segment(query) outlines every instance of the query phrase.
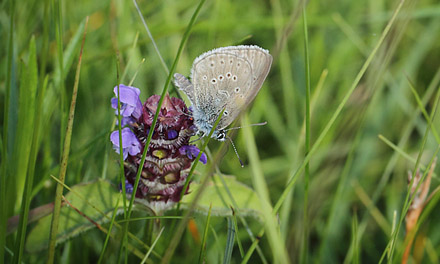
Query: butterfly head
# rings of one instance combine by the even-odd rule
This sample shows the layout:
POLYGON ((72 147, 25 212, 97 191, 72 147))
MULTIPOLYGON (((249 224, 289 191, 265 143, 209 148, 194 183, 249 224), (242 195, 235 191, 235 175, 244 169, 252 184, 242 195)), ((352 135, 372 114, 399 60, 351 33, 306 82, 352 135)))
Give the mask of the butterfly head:
MULTIPOLYGON (((225 141, 227 137, 226 132, 225 130, 221 129, 222 130, 218 130, 214 131, 211 137, 211 138, 215 139, 219 141, 225 141)), ((198 129, 196 133, 200 138, 207 136, 208 136, 210 131, 205 131, 198 129)))
POLYGON ((217 130, 219 131, 215 131, 214 135, 213 133, 213 138, 217 139, 219 141, 225 141, 226 139, 226 131, 224 130, 217 130))

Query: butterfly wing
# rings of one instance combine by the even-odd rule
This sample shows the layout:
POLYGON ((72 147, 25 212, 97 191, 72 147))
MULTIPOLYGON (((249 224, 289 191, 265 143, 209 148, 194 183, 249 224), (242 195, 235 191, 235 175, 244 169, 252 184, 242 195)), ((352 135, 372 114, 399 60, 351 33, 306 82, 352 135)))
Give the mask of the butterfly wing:
POLYGON ((272 56, 265 50, 256 46, 232 46, 212 50, 201 55, 194 62, 192 72, 192 78, 194 86, 195 107, 203 111, 203 115, 207 115, 207 122, 212 126, 222 109, 225 108, 224 114, 218 126, 219 130, 225 127, 234 121, 238 115, 255 97, 262 85, 270 69, 272 61, 272 56))
POLYGON ((226 52, 235 54, 236 55, 247 60, 250 64, 252 68, 252 85, 250 89, 246 90, 246 94, 244 95, 246 99, 245 107, 253 100, 260 89, 269 72, 273 59, 267 50, 261 48, 257 46, 245 46, 234 46, 223 48, 226 52))
POLYGON ((193 103, 194 105, 194 87, 190 81, 184 76, 182 74, 176 73, 174 75, 174 84, 181 90, 186 94, 192 105, 193 103))
POLYGON ((203 132, 208 133, 223 109, 225 110, 217 129, 222 129, 229 125, 236 119, 239 114, 255 97, 262 85, 270 69, 272 58, 268 51, 256 46, 232 46, 212 50, 205 53, 196 58, 193 64, 191 75, 192 83, 181 74, 175 74, 175 83, 181 90, 185 92, 193 105, 195 121, 203 132))
POLYGON ((204 54, 195 61, 193 66, 192 77, 194 88, 194 94, 195 100, 194 107, 199 113, 194 116, 208 123, 211 128, 221 111, 226 108, 218 126, 219 130, 229 125, 238 115, 247 102, 245 95, 252 85, 252 66, 247 60, 232 53, 228 53, 218 49, 204 54))

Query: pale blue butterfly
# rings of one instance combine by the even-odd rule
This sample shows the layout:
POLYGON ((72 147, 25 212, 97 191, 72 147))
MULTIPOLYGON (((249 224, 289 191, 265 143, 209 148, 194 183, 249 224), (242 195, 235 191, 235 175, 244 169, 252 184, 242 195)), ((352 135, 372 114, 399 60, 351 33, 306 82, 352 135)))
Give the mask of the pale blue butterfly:
POLYGON ((175 81, 175 85, 186 94, 192 105, 194 122, 199 134, 203 135, 208 135, 221 112, 225 109, 219 123, 212 136, 212 138, 223 141, 227 138, 225 128, 231 124, 237 117, 241 111, 245 109, 256 96, 269 72, 273 58, 268 51, 257 46, 246 46, 242 45, 218 48, 204 53, 194 60, 191 72, 191 76, 192 84, 188 79, 182 75, 177 73, 174 75, 175 81))

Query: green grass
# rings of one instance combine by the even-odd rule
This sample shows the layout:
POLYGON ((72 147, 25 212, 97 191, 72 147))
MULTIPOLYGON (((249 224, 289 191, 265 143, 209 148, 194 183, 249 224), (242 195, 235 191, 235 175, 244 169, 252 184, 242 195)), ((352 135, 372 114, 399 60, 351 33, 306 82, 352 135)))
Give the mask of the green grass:
MULTIPOLYGON (((204 186, 213 172, 234 175, 238 181, 252 187, 259 196, 264 213, 260 219, 245 215, 239 210, 233 193, 226 191, 232 203, 226 207, 234 212, 234 216, 222 217, 194 212, 195 204, 180 210, 171 210, 165 215, 179 218, 160 218, 160 227, 152 219, 137 220, 147 215, 127 208, 126 215, 138 221, 117 223, 125 218, 120 214, 96 228, 78 234, 51 251, 55 263, 116 263, 119 255, 123 263, 140 263, 147 256, 146 263, 198 263, 203 258, 209 263, 361 263, 400 263, 406 245, 405 214, 413 197, 408 193, 407 171, 415 172, 419 167, 425 176, 434 156, 438 157, 440 120, 437 107, 440 91, 440 4, 434 0, 412 1, 309 1, 303 10, 304 1, 241 1, 205 0, 192 26, 188 26, 199 4, 199 0, 138 1, 138 5, 156 45, 152 42, 132 1, 36 1, 6 1, 0 3, 0 35, 3 40, 0 50, 1 163, 0 170, 0 263, 47 263, 50 250, 28 253, 25 248, 27 235, 35 226, 34 219, 17 221, 14 229, 7 227, 7 220, 16 215, 32 215, 32 210, 56 201, 60 203, 61 186, 51 176, 65 175, 64 183, 69 187, 101 178, 120 184, 119 156, 112 151, 109 136, 114 127, 114 111, 109 104, 118 81, 141 88, 141 101, 154 94, 178 95, 173 85, 169 85, 173 71, 189 76, 192 62, 201 53, 217 47, 253 43, 269 50, 275 58, 270 73, 252 106, 236 125, 268 121, 266 126, 247 127, 234 132, 234 142, 246 167, 242 168, 228 142, 209 141, 207 152, 216 163, 195 166, 193 179, 204 186), (78 90, 72 128, 68 130, 70 105, 77 84, 78 90), (80 70, 79 57, 87 16, 89 16, 80 70), (199 239, 190 231, 187 224, 190 220, 197 225, 199 239)), ((437 263, 440 256, 439 174, 436 168, 431 184, 432 198, 420 217, 409 263, 437 263)), ((223 177, 219 183, 226 187, 223 177)))

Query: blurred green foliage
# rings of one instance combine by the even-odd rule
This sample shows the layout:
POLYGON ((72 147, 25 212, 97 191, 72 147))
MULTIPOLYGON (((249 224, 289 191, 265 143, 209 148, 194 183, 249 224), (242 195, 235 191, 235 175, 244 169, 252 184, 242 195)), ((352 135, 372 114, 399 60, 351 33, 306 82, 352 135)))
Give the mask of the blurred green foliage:
MULTIPOLYGON (((110 103, 116 83, 116 55, 120 58, 121 82, 127 85, 137 72, 133 85, 141 89, 141 101, 161 92, 167 75, 148 37, 132 1, 115 0, 105 1, 40 1, 36 0, 18 1, 10 0, 0 2, 0 104, 4 114, 0 116, 2 177, 2 222, 19 213, 26 175, 18 172, 23 156, 17 156, 17 147, 35 132, 22 133, 19 95, 27 90, 20 79, 29 63, 29 42, 35 36, 39 79, 37 95, 47 78, 47 85, 41 110, 40 136, 33 185, 31 209, 53 202, 56 184, 49 176, 58 174, 61 151, 85 18, 89 16, 66 182, 70 186, 100 178, 118 182, 118 157, 111 148, 109 136, 115 118, 110 103), (56 38, 56 18, 53 11, 61 3, 61 45, 56 38), (63 75, 59 71, 59 47, 63 48, 63 75), (9 47, 11 16, 13 21, 12 41, 9 47)), ((440 3, 433 0, 412 1, 407 0, 394 25, 369 68, 325 139, 310 161, 310 184, 308 198, 309 262, 322 263, 352 262, 353 245, 357 251, 354 256, 366 264, 378 262, 390 241, 395 212, 400 218, 407 190, 407 170, 414 170, 415 163, 394 150, 377 136, 382 135, 398 146, 400 151, 415 159, 419 154, 421 165, 427 166, 440 143, 429 131, 424 149, 420 152, 425 131, 430 129, 411 91, 409 82, 413 83, 429 114, 433 111, 440 78, 440 3), (351 241, 354 236, 361 240, 356 243, 351 241)), ((203 7, 177 67, 177 72, 189 76, 192 60, 202 53, 217 47, 241 44, 254 44, 270 50, 274 58, 271 72, 248 113, 250 122, 269 122, 266 126, 253 128, 259 156, 272 203, 277 201, 287 182, 304 160, 305 71, 304 66, 304 35, 301 16, 302 2, 281 0, 208 1, 203 7)), ((311 141, 312 145, 333 114, 378 40, 399 1, 344 1, 311 1, 307 3, 308 41, 311 70, 311 141)), ((140 9, 167 65, 171 65, 186 27, 199 1, 164 0, 160 1, 139 1, 140 9)), ((304 187, 300 177, 279 216, 282 241, 293 263, 298 263, 302 245, 304 187)), ((56 263, 95 263, 106 235, 96 229, 83 234, 57 247, 56 263)), ((433 204, 434 208, 420 228, 412 255, 413 263, 434 263, 439 261, 440 247, 439 204, 433 204)), ((228 233, 226 219, 213 217, 210 222, 206 253, 207 263, 217 263, 222 261, 228 233)), ((252 187, 251 166, 241 168, 231 148, 219 163, 219 171, 236 177, 240 181, 252 187)), ((200 245, 191 232, 186 232, 176 251, 173 263, 195 263, 199 257, 200 245)), ((243 160, 248 165, 248 157, 242 132, 238 129, 234 141, 243 160)), ((394 261, 399 261, 405 245, 403 224, 398 236, 394 261)), ((46 252, 24 254, 25 263, 45 263, 46 252)), ((9 263, 14 246, 15 235, 2 235, 6 242, 5 259, 9 263)), ((239 224, 238 235, 246 253, 251 243, 243 226, 239 224)), ((118 241, 111 241, 106 259, 110 264, 115 262, 118 241)), ((130 231, 143 238, 147 231, 144 222, 131 225, 130 231)), ((263 237, 260 246, 269 263, 273 258, 267 238, 263 237)), ((196 214, 194 219, 201 236, 207 217, 196 214)), ((164 239, 158 242, 155 250, 162 256, 169 243, 164 239)), ((258 232, 262 223, 250 217, 248 222, 254 232, 258 232)), ((241 257, 236 244, 230 263, 240 263, 241 257)), ((440 185, 436 171, 431 184, 431 191, 440 185)), ((263 261, 255 251, 250 261, 255 264, 263 261)), ((210 142, 210 149, 214 152, 224 143, 210 142)), ((433 127, 440 128, 440 118, 433 116, 433 127)), ((199 164, 198 173, 202 174, 206 169, 199 164)), ((172 222, 165 220, 162 225, 169 228, 172 222)), ((173 87, 169 87, 170 95, 177 96, 173 87)), ((136 256, 130 255, 130 261, 140 261, 136 256)), ((165 228, 164 237, 170 237, 169 229, 165 228)))

